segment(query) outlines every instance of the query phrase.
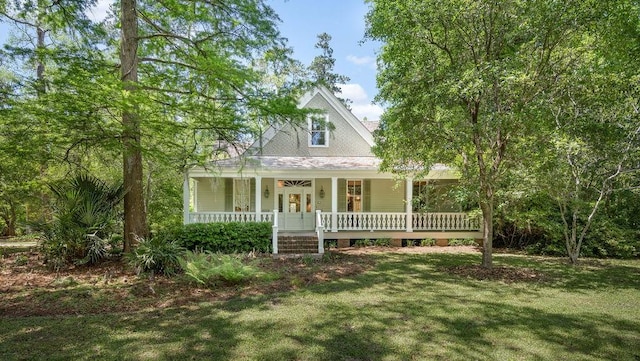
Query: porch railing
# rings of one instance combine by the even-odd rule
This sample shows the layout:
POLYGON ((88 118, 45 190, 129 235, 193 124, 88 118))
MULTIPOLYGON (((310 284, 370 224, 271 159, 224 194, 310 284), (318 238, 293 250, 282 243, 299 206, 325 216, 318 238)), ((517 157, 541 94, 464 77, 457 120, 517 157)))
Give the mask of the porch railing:
POLYGON ((413 214, 412 225, 414 230, 431 230, 454 231, 475 231, 480 230, 480 220, 476 217, 470 217, 465 213, 423 213, 419 214, 413 214))
MULTIPOLYGON (((399 231, 406 230, 406 214, 398 212, 392 213, 387 212, 367 213, 355 213, 339 212, 337 215, 337 225, 336 229, 339 231, 351 230, 388 230, 399 231)), ((465 213, 425 213, 419 214, 417 213, 412 215, 412 227, 413 231, 475 231, 480 230, 480 220, 465 213)), ((321 215, 325 229, 329 230, 333 229, 331 213, 322 213, 321 215)))
MULTIPOLYGON (((316 225, 320 224, 323 230, 328 231, 335 229, 339 231, 403 231, 407 229, 406 214, 399 212, 363 212, 359 213, 345 212, 336 213, 337 227, 333 227, 331 213, 318 211, 316 215, 316 225)), ((480 231, 480 222, 478 218, 471 217, 466 213, 413 213, 411 220, 412 231, 480 231)), ((255 213, 227 212, 202 212, 190 213, 190 223, 233 222, 251 222, 258 221, 274 223, 277 212, 261 212, 258 218, 255 213)))
POLYGON ((190 223, 213 223, 220 222, 224 223, 231 222, 268 222, 272 223, 274 218, 274 212, 263 212, 258 214, 258 216, 253 212, 245 212, 247 213, 239 212, 193 212, 189 214, 190 219, 190 223))
POLYGON ((401 231, 406 229, 406 215, 403 213, 386 213, 388 212, 364 213, 340 212, 337 215, 337 230, 394 230, 401 231))

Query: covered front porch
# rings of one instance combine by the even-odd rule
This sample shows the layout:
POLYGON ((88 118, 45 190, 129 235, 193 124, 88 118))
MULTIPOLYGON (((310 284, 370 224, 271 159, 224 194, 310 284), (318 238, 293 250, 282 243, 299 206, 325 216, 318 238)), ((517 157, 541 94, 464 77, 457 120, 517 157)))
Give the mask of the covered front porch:
MULTIPOLYGON (((416 181, 409 179, 399 181, 383 174, 359 174, 352 172, 329 177, 318 174, 301 174, 295 177, 284 174, 257 175, 238 177, 238 173, 213 177, 210 173, 193 172, 185 176, 184 187, 184 223, 239 222, 270 222, 273 226, 274 250, 277 254, 278 234, 284 232, 311 232, 317 234, 319 240, 319 254, 323 251, 320 242, 324 239, 425 239, 483 238, 478 217, 462 211, 424 211, 424 198, 416 203, 414 196, 420 196, 425 181, 416 181)), ((451 182, 452 178, 440 175, 434 182, 451 182)))

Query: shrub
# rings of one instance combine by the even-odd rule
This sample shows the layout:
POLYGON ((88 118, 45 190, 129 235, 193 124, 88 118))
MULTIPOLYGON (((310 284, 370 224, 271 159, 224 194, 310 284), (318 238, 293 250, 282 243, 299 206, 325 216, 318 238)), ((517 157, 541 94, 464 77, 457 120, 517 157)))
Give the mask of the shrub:
POLYGON ((592 257, 632 258, 640 256, 640 236, 637 231, 629 230, 623 228, 608 220, 600 219, 593 223, 590 231, 585 238, 581 251, 581 256, 592 257))
POLYGON ((187 276, 197 283, 204 286, 214 286, 220 282, 231 284, 238 284, 255 276, 258 272, 256 268, 243 263, 239 256, 233 255, 214 253, 207 251, 187 251, 179 259, 180 266, 184 271, 187 276))
POLYGON ((21 254, 16 257, 14 263, 18 266, 23 266, 28 264, 28 261, 29 259, 27 255, 21 254))
POLYGON ((174 241, 181 246, 189 250, 194 250, 199 249, 213 252, 228 253, 247 253, 252 251, 267 252, 271 252, 271 224, 267 222, 232 222, 228 223, 197 223, 184 225, 167 232, 163 237, 174 241))
POLYGON ((449 246, 472 246, 476 245, 476 243, 474 239, 450 239, 448 243, 449 246))
POLYGON ((180 270, 180 264, 179 259, 184 250, 177 243, 156 237, 154 238, 140 240, 138 245, 133 252, 127 255, 130 264, 135 267, 138 273, 163 274, 170 277, 180 270))
POLYGON ((364 247, 371 246, 372 244, 372 242, 368 239, 359 239, 355 241, 355 247, 364 247))
POLYGON ((52 268, 57 270, 70 263, 80 264, 95 263, 108 256, 107 247, 109 240, 120 228, 120 217, 117 208, 125 193, 122 183, 109 184, 93 176, 80 174, 59 184, 49 186, 55 198, 55 213, 54 220, 48 224, 42 226, 43 235, 42 248, 46 263, 52 268))
POLYGON ((420 242, 420 246, 424 247, 427 246, 435 246, 436 242, 435 239, 431 238, 426 238, 428 239, 422 239, 420 242))
POLYGON ((325 248, 328 249, 336 249, 338 246, 337 240, 325 240, 325 248))
POLYGON ((380 238, 382 239, 377 239, 374 241, 374 245, 376 246, 385 247, 389 247, 391 244, 391 239, 387 238, 380 238))

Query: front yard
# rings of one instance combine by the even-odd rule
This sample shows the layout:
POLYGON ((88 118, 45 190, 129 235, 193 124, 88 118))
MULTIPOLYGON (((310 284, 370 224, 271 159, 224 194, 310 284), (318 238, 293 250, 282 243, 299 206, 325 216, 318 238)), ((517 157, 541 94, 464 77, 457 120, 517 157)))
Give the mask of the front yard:
POLYGON ((59 275, 47 273, 39 264, 35 253, 6 254, 0 265, 0 360, 48 359, 167 360, 420 360, 425 359, 460 360, 556 360, 640 360, 640 261, 585 260, 578 266, 570 266, 562 259, 500 254, 495 256, 496 271, 488 273, 478 268, 481 254, 468 247, 457 253, 424 253, 425 247, 397 251, 392 248, 376 251, 358 249, 333 253, 323 259, 274 260, 269 257, 253 259, 261 271, 255 280, 241 286, 221 286, 215 290, 198 289, 181 278, 148 280, 123 269, 119 263, 107 264, 96 270, 79 269, 59 275))

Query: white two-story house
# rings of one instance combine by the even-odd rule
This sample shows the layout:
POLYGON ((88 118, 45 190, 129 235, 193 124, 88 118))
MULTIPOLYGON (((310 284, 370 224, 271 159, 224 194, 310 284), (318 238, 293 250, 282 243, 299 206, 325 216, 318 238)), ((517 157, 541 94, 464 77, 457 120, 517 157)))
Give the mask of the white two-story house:
POLYGON ((300 107, 319 109, 322 113, 309 116, 306 126, 295 127, 290 125, 267 130, 259 140, 240 156, 217 161, 207 168, 197 167, 189 170, 185 177, 184 188, 184 222, 266 221, 273 223, 274 253, 278 252, 278 238, 285 234, 316 232, 322 238, 340 240, 361 239, 421 239, 482 238, 478 217, 471 217, 449 201, 442 199, 447 187, 457 182, 458 174, 447 166, 435 166, 424 179, 399 179, 392 174, 379 171, 380 160, 372 154, 371 148, 374 144, 372 133, 378 122, 360 121, 326 88, 320 87, 306 94, 299 102, 300 107))

